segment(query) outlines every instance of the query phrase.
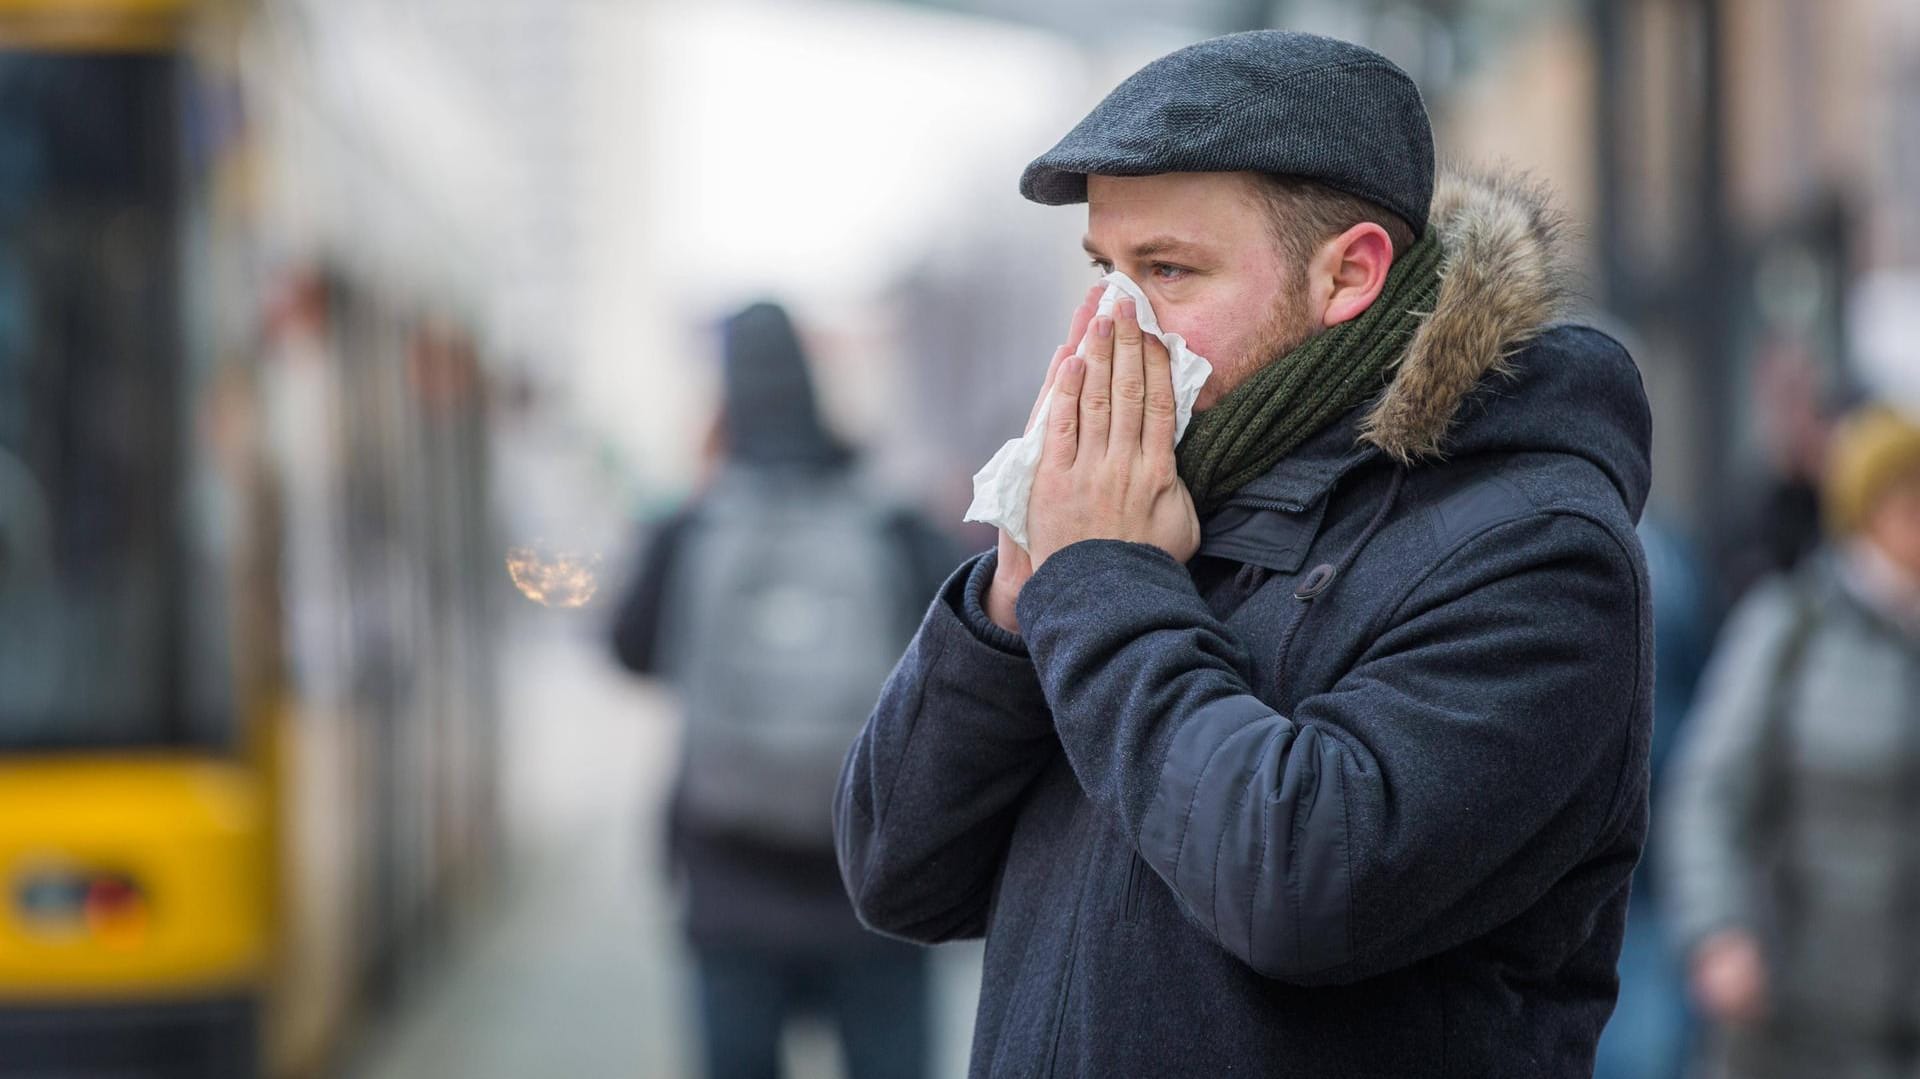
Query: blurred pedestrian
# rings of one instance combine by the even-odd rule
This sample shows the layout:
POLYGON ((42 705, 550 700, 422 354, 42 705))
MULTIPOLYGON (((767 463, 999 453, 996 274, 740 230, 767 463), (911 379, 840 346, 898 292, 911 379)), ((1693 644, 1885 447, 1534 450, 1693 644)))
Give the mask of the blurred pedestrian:
MULTIPOLYGON (((1633 878, 1619 965, 1619 1004, 1598 1045, 1594 1079, 1677 1079, 1683 1072, 1691 1029, 1682 969, 1674 956, 1657 899, 1657 875, 1639 871, 1633 878)), ((1708 644, 1709 596, 1704 574, 1689 542, 1673 528, 1650 513, 1638 528, 1647 557, 1652 594, 1655 646, 1654 720, 1650 756, 1653 791, 1649 819, 1659 821, 1665 812, 1659 785, 1691 703, 1708 644)), ((1650 836, 1643 862, 1654 860, 1658 831, 1650 836)))
POLYGON ((986 956, 971 1067, 975 1077, 1586 1076, 1614 999, 1629 881, 1645 837, 1653 642, 1639 520, 1651 482, 1649 405, 1632 359, 1602 331, 1557 320, 1565 268, 1550 199, 1514 176, 1436 172, 1429 121, 1411 78, 1378 53, 1317 35, 1261 30, 1176 50, 1132 75, 1023 176, 1022 192, 1043 204, 1087 202, 1085 247, 1099 269, 1125 272, 1166 329, 1213 364, 1182 441, 1169 351, 1142 327, 1135 300, 1095 317, 1096 287, 1073 318, 1041 395, 1048 416, 1022 544, 1010 534, 948 581, 855 745, 836 804, 842 873, 867 923, 923 942, 985 936, 986 956))
POLYGON ((769 1079, 778 1074, 782 1030, 795 1013, 822 1012, 835 1023, 852 1079, 910 1079, 925 1072, 928 1049, 928 975, 923 952, 862 929, 848 907, 835 867, 830 809, 841 760, 894 660, 956 556, 922 517, 877 497, 860 481, 853 453, 822 424, 801 344, 784 310, 764 303, 747 307, 725 323, 724 413, 708 439, 717 467, 692 503, 655 531, 618 615, 613 637, 618 658, 636 673, 664 678, 678 690, 685 716, 684 752, 669 815, 669 852, 685 887, 687 930, 697 956, 708 1079, 769 1079))
POLYGON ((1759 581, 1791 573, 1822 540, 1820 484, 1834 417, 1843 410, 1840 393, 1825 386, 1819 362, 1802 347, 1777 341, 1760 352, 1751 384, 1752 403, 1762 455, 1762 470, 1736 486, 1731 527, 1724 528, 1715 563, 1717 613, 1723 613, 1759 581))
POLYGON ((1759 586, 1735 611, 1710 663, 1668 790, 1662 865, 1673 925, 1688 962, 1693 998, 1720 1029, 1715 1064, 1734 1077, 1911 1077, 1920 1067, 1920 422, 1877 406, 1853 415, 1835 434, 1822 497, 1832 539, 1797 571, 1759 586))

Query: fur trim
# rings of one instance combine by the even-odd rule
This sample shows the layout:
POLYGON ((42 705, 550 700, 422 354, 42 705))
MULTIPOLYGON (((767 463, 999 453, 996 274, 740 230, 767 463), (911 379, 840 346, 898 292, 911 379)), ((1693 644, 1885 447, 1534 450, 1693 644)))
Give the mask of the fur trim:
POLYGON ((1570 291, 1562 246, 1566 220, 1553 205, 1545 185, 1519 175, 1448 171, 1440 177, 1432 204, 1431 227, 1438 231, 1444 250, 1434 311, 1421 323, 1383 397, 1364 420, 1360 436, 1404 463, 1439 455, 1462 401, 1488 375, 1505 373, 1506 361, 1556 317, 1570 291))

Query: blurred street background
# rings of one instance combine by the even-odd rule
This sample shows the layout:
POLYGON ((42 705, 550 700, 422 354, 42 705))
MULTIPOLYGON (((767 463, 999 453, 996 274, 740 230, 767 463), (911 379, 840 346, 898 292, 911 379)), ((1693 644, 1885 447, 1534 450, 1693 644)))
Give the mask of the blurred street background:
MULTIPOLYGON (((1085 213, 1023 202, 1019 171, 1142 62, 1201 37, 1264 26, 1319 31, 1373 46, 1421 85, 1446 159, 1514 164, 1552 185, 1578 230, 1583 313, 1622 339, 1640 363, 1654 407, 1656 488, 1645 528, 1663 637, 1657 770, 1684 728, 1695 677, 1739 598, 1820 543, 1819 490, 1835 419, 1864 400, 1920 412, 1920 10, 1912 0, 113 0, 0 0, 0 1076, 600 1077, 700 1075, 700 1000, 666 835, 682 735, 673 694, 621 666, 610 636, 644 536, 703 483, 722 383, 722 319, 761 298, 784 304, 810 357, 822 416, 860 448, 875 486, 925 515, 956 553, 990 546, 992 533, 960 524, 974 469, 1017 429, 1072 308, 1094 276, 1078 246, 1085 213)), ((1636 896, 1620 1007, 1602 1055, 1603 1075, 1674 1076, 1709 1037, 1651 897, 1636 896)), ((962 1076, 979 972, 973 946, 945 946, 929 967, 932 1075, 962 1076)), ((834 1030, 818 1018, 789 1029, 782 1052, 803 1078, 843 1074, 834 1030)))

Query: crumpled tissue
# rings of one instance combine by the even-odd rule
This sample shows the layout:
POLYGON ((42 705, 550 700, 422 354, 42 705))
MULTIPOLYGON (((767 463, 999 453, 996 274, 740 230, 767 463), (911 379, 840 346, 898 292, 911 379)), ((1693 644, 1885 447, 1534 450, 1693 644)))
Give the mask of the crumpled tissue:
MULTIPOLYGON (((1029 540, 1027 529, 1028 503, 1048 429, 1046 421, 1053 402, 1050 394, 1024 436, 1007 441, 973 477, 974 496, 964 520, 990 524, 1005 530, 1024 550, 1029 540)), ((1107 287, 1098 304, 1096 317, 1111 315, 1121 299, 1133 300, 1141 328, 1161 341, 1170 355, 1177 417, 1174 444, 1187 432, 1197 394, 1213 371, 1210 363, 1187 348, 1184 338, 1179 333, 1162 332, 1145 293, 1126 275, 1115 270, 1102 279, 1107 287)), ((1091 335, 1090 330, 1076 350, 1084 358, 1091 335)))

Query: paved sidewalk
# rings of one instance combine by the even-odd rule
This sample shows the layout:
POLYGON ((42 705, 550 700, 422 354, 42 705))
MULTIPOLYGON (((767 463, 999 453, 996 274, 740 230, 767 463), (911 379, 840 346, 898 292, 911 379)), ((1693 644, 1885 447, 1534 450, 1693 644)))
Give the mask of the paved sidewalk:
MULTIPOLYGON (((673 903, 658 863, 661 809, 678 744, 669 701, 625 676, 603 657, 586 619, 547 618, 536 611, 503 650, 503 791, 508 853, 503 890, 455 940, 451 952, 407 994, 396 1014, 367 1034, 347 1074, 353 1079, 616 1079, 697 1076, 688 981, 689 955, 675 926, 673 903)), ((962 1077, 978 976, 977 948, 941 949, 937 956, 937 1078, 962 1077)), ((836 1049, 825 1030, 801 1028, 788 1041, 794 1079, 829 1079, 839 1074, 836 1049)))

